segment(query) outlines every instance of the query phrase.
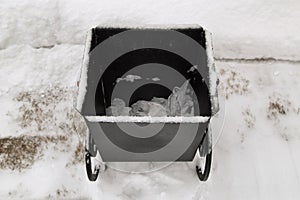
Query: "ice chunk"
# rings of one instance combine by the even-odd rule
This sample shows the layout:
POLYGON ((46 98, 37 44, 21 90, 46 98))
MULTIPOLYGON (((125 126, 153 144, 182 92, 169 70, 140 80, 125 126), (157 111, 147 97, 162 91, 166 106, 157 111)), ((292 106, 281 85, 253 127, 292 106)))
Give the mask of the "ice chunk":
POLYGON ((139 80, 143 78, 137 75, 128 75, 124 78, 119 78, 117 79, 117 83, 121 81, 134 82, 135 80, 139 80))
POLYGON ((156 117, 167 116, 167 113, 165 107, 158 103, 149 101, 139 100, 141 101, 138 101, 131 106, 132 108, 131 112, 130 110, 130 115, 133 116, 147 116, 156 117))
POLYGON ((281 73, 279 71, 275 71, 273 74, 275 75, 273 76, 277 76, 281 73))
POLYGON ((124 100, 123 100, 119 98, 117 98, 113 99, 113 101, 111 103, 112 106, 119 107, 125 107, 126 104, 125 104, 124 100))
POLYGON ((133 104, 132 104, 131 108, 126 106, 125 102, 122 99, 116 98, 112 101, 111 106, 106 109, 107 116, 149 116, 153 117, 174 116, 194 116, 194 104, 191 96, 187 93, 189 93, 188 84, 189 86, 189 79, 180 87, 174 87, 171 95, 166 99, 157 97, 153 97, 150 101, 140 100, 133 104))
POLYGON ((156 77, 152 78, 152 81, 160 81, 160 78, 156 77))
POLYGON ((162 105, 162 106, 166 108, 167 104, 167 99, 163 98, 155 97, 153 97, 151 101, 162 105))
POLYGON ((117 98, 113 99, 113 100, 111 104, 111 106, 106 109, 106 115, 111 116, 128 116, 131 109, 130 107, 126 107, 125 104, 125 103, 122 99, 117 98))
POLYGON ((198 70, 198 66, 196 65, 192 66, 187 72, 194 72, 197 68, 198 70))

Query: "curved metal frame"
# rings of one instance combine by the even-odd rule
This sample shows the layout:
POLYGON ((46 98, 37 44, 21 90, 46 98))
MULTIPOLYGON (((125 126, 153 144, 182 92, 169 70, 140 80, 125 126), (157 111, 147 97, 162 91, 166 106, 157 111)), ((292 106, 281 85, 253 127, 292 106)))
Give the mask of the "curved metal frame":
POLYGON ((199 154, 202 159, 203 151, 207 151, 207 152, 203 158, 205 158, 205 162, 204 169, 200 169, 202 168, 197 165, 196 168, 196 172, 200 181, 207 181, 208 178, 210 173, 212 160, 212 156, 211 139, 209 128, 206 131, 206 132, 202 141, 201 142, 199 147, 198 148, 199 154))
POLYGON ((206 181, 208 179, 210 172, 211 167, 212 155, 212 151, 211 149, 210 153, 208 153, 205 157, 205 164, 204 171, 202 171, 202 169, 200 167, 196 166, 196 170, 198 177, 200 181, 206 181))
POLYGON ((91 159, 91 155, 86 149, 85 158, 86 169, 87 175, 89 180, 94 182, 95 181, 96 181, 99 174, 100 169, 99 168, 95 168, 93 171, 92 166, 91 159))

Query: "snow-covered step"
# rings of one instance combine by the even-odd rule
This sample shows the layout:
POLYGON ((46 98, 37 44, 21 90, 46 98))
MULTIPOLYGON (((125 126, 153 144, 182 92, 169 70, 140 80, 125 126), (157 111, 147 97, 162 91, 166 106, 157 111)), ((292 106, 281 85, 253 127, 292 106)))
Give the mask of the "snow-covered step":
POLYGON ((300 60, 299 50, 300 42, 298 20, 300 16, 299 8, 300 4, 299 1, 290 1, 286 3, 279 1, 268 0, 264 1, 257 0, 251 1, 244 0, 236 1, 232 0, 226 1, 219 0, 215 1, 203 0, 197 1, 195 0, 187 2, 178 0, 167 0, 154 3, 151 1, 126 0, 121 3, 113 3, 109 0, 101 1, 93 0, 88 3, 78 0, 70 2, 65 0, 61 1, 42 1, 38 0, 32 1, 27 0, 18 3, 15 1, 6 2, 0 7, 1 18, 0 25, 1 29, 0 42, 0 49, 6 48, 11 45, 28 44, 35 47, 44 47, 48 48, 61 43, 78 44, 84 44, 86 31, 92 27, 102 24, 190 24, 199 24, 203 26, 213 33, 215 56, 219 58, 257 58, 268 57, 286 59, 300 60))

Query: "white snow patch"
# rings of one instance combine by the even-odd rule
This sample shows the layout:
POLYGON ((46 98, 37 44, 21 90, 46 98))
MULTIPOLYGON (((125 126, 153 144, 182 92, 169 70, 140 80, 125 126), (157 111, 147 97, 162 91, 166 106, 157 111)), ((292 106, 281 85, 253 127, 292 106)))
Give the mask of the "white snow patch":
POLYGON ((127 75, 126 77, 122 78, 117 78, 116 82, 119 83, 121 81, 134 82, 136 80, 140 80, 143 78, 141 76, 135 75, 127 75))
POLYGON ((212 113, 213 115, 217 113, 219 109, 218 95, 217 90, 217 84, 218 80, 217 73, 216 74, 214 59, 213 54, 212 37, 210 32, 206 30, 205 32, 206 40, 206 46, 207 58, 207 62, 209 74, 209 89, 212 106, 212 113))
POLYGON ((277 76, 281 73, 279 71, 275 71, 273 74, 275 75, 273 76, 277 76))
POLYGON ((193 28, 197 28, 201 27, 197 24, 152 24, 134 23, 122 23, 115 22, 111 23, 103 23, 99 25, 97 25, 97 27, 104 28, 122 28, 139 29, 182 29, 193 28))
POLYGON ((196 65, 192 66, 187 72, 192 72, 196 70, 197 68, 198 70, 198 66, 196 65))
POLYGON ((35 47, 44 47, 49 48, 53 47, 56 43, 56 34, 60 28, 60 24, 58 20, 59 10, 58 5, 55 1, 51 1, 47 0, 46 1, 40 0, 30 1, 32 0, 25 0, 23 1, 0 1, 1 6, 0 9, 0 28, 1 32, 0 37, 0 49, 6 48, 12 45, 29 45, 35 47))
POLYGON ((92 0, 87 3, 80 0, 75 0, 71 2, 66 0, 62 0, 58 2, 59 8, 59 17, 62 28, 57 30, 57 40, 62 43, 84 43, 84 37, 87 30, 100 24, 110 27, 111 25, 123 27, 128 24, 131 26, 137 24, 138 28, 146 24, 158 24, 163 26, 166 24, 198 24, 204 27, 213 33, 215 50, 215 56, 219 58, 251 58, 272 57, 288 59, 300 59, 299 49, 300 45, 300 35, 295 33, 300 33, 300 26, 296 26, 300 17, 300 13, 298 10, 300 2, 293 0, 288 2, 267 0, 267 1, 256 0, 252 1, 242 0, 238 1, 230 0, 226 1, 218 0, 214 1, 206 0, 196 0, 188 1, 174 0, 156 1, 154 4, 152 0, 137 1, 139 0, 123 0, 121 4, 119 1, 101 0, 103 1, 92 0))
POLYGON ((89 61, 89 53, 91 45, 92 36, 92 32, 91 30, 87 32, 85 49, 84 52, 83 60, 81 68, 81 75, 79 78, 78 96, 77 98, 76 109, 80 112, 82 108, 87 89, 87 81, 88 77, 87 77, 89 61))
MULTIPOLYGON (((71 152, 62 152, 50 150, 45 152, 45 159, 36 162, 32 168, 22 172, 6 170, 0 170, 0 199, 92 199, 162 199, 166 200, 183 199, 299 199, 300 193, 299 124, 300 94, 297 90, 300 75, 299 64, 292 64, 276 62, 269 64, 264 63, 246 64, 217 62, 217 66, 227 69, 234 67, 240 70, 242 75, 250 80, 251 92, 245 96, 235 95, 226 101, 227 112, 221 129, 222 135, 214 150, 213 168, 208 182, 200 183, 196 177, 194 164, 175 163, 164 169, 155 172, 144 174, 123 173, 110 169, 100 175, 100 180, 95 183, 88 182, 83 163, 68 169, 65 165, 72 155, 71 152), (290 100, 294 107, 285 115, 280 115, 277 122, 267 119, 265 111, 269 102, 268 96, 273 93, 275 89, 290 100), (247 108, 256 119, 252 128, 247 127, 242 112, 247 108), (56 196, 57 189, 67 189, 66 196, 56 196), (274 70, 280 71, 280 76, 274 77, 274 70), (284 140, 281 135, 286 135, 284 140)), ((95 25, 117 23, 123 24, 148 23, 164 24, 169 23, 199 23, 212 32, 214 36, 215 56, 219 58, 252 58, 269 57, 299 60, 300 26, 296 26, 299 22, 300 15, 299 8, 300 1, 261 1, 257 0, 225 1, 220 0, 214 1, 205 0, 195 1, 170 0, 153 2, 152 0, 139 1, 135 0, 114 1, 106 0, 100 1, 94 0, 87 2, 79 0, 71 1, 64 0, 58 1, 2 1, 0 8, 0 63, 0 103, 2 107, 0 113, 1 137, 16 136, 21 129, 7 116, 7 112, 17 112, 17 107, 12 99, 16 90, 30 90, 31 87, 59 82, 67 86, 73 84, 81 57, 86 31, 95 25), (48 48, 33 49, 29 46, 48 48)))
MULTIPOLYGON (((66 169, 65 165, 73 156, 73 152, 60 152, 51 148, 44 152, 45 157, 34 164, 31 168, 22 172, 6 170, 0 170, 1 185, 0 190, 0 199, 21 199, 25 197, 29 199, 47 199, 51 198, 58 199, 137 199, 143 200, 164 198, 164 200, 187 199, 275 199, 294 199, 300 197, 299 187, 300 161, 298 154, 300 150, 299 129, 298 123, 300 116, 299 112, 294 112, 293 108, 299 110, 300 93, 295 91, 295 86, 300 84, 300 71, 299 64, 265 63, 248 63, 244 64, 235 62, 216 62, 217 69, 238 70, 237 74, 247 78, 252 86, 250 93, 245 96, 236 94, 226 100, 226 107, 228 111, 220 122, 220 127, 221 136, 217 138, 218 142, 213 149, 213 165, 208 182, 200 183, 195 173, 195 163, 174 163, 165 168, 149 173, 138 174, 119 172, 109 167, 105 172, 101 173, 98 181, 92 184, 87 180, 84 163, 66 169), (274 88, 284 97, 291 101, 292 105, 289 113, 279 116, 279 121, 268 119, 265 111, 269 104, 269 96, 274 93, 274 88), (245 120, 250 120, 241 113, 247 108, 256 119, 252 128, 248 127, 245 120), (57 190, 62 190, 64 187, 67 191, 64 196, 56 196, 57 190), (273 71, 281 71, 280 76, 274 78, 273 71), (282 134, 288 136, 282 139, 282 134), (253 99, 260 100, 253 103, 253 99)), ((16 89, 23 89, 21 82, 15 86, 3 81, 0 99, 2 107, 0 111, 1 137, 16 136, 22 130, 5 114, 9 111, 17 112, 15 104, 11 99, 16 89)), ((29 83, 36 85, 40 82, 24 79, 25 75, 33 72, 29 66, 20 78, 26 83, 25 90, 29 89, 29 83)), ((11 77, 15 74, 21 65, 18 57, 15 62, 9 62, 5 68, 12 67, 11 77)), ((136 171, 143 171, 146 163, 126 163, 136 166, 136 171)), ((77 56, 75 54, 70 57, 68 66, 72 64, 77 56)), ((40 76, 47 77, 49 71, 42 70, 40 76)), ((65 122, 63 111, 59 120, 65 122)), ((63 72, 73 69, 59 68, 63 72)), ((212 131, 216 131, 216 127, 212 127, 212 131)), ((66 79, 61 77, 62 83, 66 79)), ((73 68, 77 68, 78 62, 73 68)), ((221 84, 227 80, 221 80, 221 84)), ((44 56, 49 59, 46 53, 44 56)), ((81 52, 82 48, 77 51, 81 52)))
POLYGON ((160 78, 156 77, 152 78, 152 81, 156 81, 154 82, 160 81, 160 78))

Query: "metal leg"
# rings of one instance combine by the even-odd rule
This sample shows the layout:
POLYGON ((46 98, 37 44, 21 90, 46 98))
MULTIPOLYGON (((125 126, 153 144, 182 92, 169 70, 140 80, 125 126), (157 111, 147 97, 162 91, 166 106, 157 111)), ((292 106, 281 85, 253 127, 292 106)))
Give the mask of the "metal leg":
POLYGON ((204 170, 202 169, 200 168, 202 167, 196 166, 196 170, 198 177, 200 181, 206 181, 208 179, 210 172, 211 167, 212 155, 212 151, 211 149, 210 153, 207 154, 205 158, 205 163, 204 170))
POLYGON ((87 138, 86 143, 86 147, 88 151, 92 157, 96 157, 97 153, 97 148, 95 144, 94 140, 89 132, 87 138))
POLYGON ((206 181, 208 178, 210 173, 212 160, 212 152, 211 133, 209 128, 208 128, 205 133, 203 139, 200 144, 199 149, 198 147, 200 158, 203 158, 201 159, 205 160, 205 164, 201 166, 196 165, 196 172, 200 181, 206 181))
POLYGON ((98 167, 93 167, 91 159, 91 157, 90 153, 86 150, 85 154, 85 158, 86 168, 87 175, 90 181, 96 181, 100 170, 98 167))

